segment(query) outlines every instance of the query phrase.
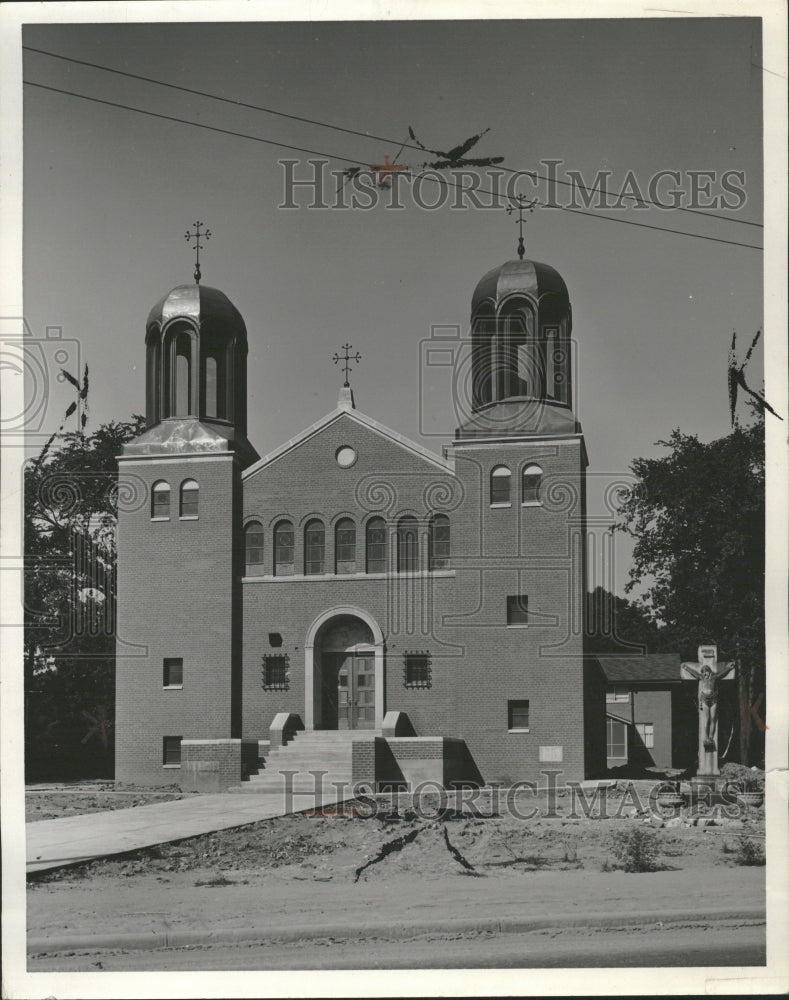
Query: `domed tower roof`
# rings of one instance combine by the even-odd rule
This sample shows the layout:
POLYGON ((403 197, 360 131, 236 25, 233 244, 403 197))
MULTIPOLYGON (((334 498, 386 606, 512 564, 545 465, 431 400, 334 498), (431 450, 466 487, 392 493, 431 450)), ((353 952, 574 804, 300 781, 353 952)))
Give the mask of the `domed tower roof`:
POLYGON ((458 438, 481 437, 501 438, 515 435, 575 433, 579 426, 573 412, 572 389, 573 385, 572 314, 567 286, 558 271, 548 264, 520 258, 503 263, 487 272, 476 285, 471 303, 471 375, 464 407, 466 418, 457 431, 458 438))
POLYGON ((492 305, 495 310, 510 294, 526 294, 538 300, 545 293, 555 293, 568 297, 567 287, 561 275, 551 266, 540 262, 528 260, 510 260, 487 272, 477 284, 472 299, 472 316, 484 305, 492 305))
POLYGON ((142 436, 124 447, 124 454, 148 454, 235 451, 247 465, 258 456, 246 438, 247 408, 247 332, 243 317, 223 291, 203 285, 190 284, 175 287, 160 299, 151 310, 146 321, 146 402, 147 430, 142 436))
POLYGON ((221 290, 204 285, 190 284, 175 287, 158 301, 150 311, 146 325, 146 330, 155 323, 162 327, 171 320, 177 318, 185 318, 194 321, 200 326, 207 319, 216 320, 225 329, 237 335, 242 334, 246 339, 246 329, 244 321, 239 311, 221 290))

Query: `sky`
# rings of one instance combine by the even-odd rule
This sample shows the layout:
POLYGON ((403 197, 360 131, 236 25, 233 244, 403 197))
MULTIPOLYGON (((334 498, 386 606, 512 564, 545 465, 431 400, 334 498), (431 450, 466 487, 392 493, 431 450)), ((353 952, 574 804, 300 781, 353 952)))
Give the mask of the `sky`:
MULTIPOLYGON (((732 328, 739 333, 741 354, 763 322, 762 252, 718 240, 760 245, 762 209, 762 69, 760 22, 750 17, 710 19, 249 23, 35 24, 24 27, 24 45, 392 140, 354 135, 121 77, 26 50, 24 80, 332 155, 329 170, 395 156, 410 127, 429 147, 443 149, 490 128, 470 155, 504 156, 504 168, 542 171, 541 161, 557 160, 590 181, 599 169, 611 169, 614 189, 633 171, 644 191, 657 170, 680 171, 680 188, 690 191, 690 171, 743 171, 747 200, 738 210, 717 209, 726 219, 654 208, 579 214, 539 207, 525 219, 527 256, 555 266, 569 286, 576 344, 576 410, 584 429, 592 479, 590 514, 606 481, 627 471, 634 458, 662 452, 655 444, 677 428, 710 441, 730 430, 725 370, 732 328), (656 231, 643 225, 683 230, 709 240, 656 231)), ((172 287, 192 281, 193 257, 183 233, 199 218, 213 233, 202 254, 203 283, 224 290, 245 317, 249 338, 249 438, 263 455, 334 408, 342 377, 331 356, 347 341, 363 356, 351 379, 358 409, 437 452, 451 440, 458 418, 447 373, 425 367, 425 346, 435 325, 457 326, 467 335, 471 295, 482 274, 515 255, 518 226, 502 209, 421 209, 406 197, 404 210, 367 210, 307 209, 282 209, 284 170, 279 160, 296 157, 305 176, 307 154, 95 103, 28 85, 24 89, 24 311, 36 338, 55 325, 91 367, 90 426, 144 411, 144 326, 150 307, 172 287)), ((41 430, 55 429, 69 396, 65 385, 55 387, 41 430)), ((747 371, 751 385, 761 386, 763 356, 760 344, 747 371)), ((426 157, 406 148, 398 161, 415 166, 426 157)), ((615 590, 624 586, 625 563, 620 559, 615 590)), ((519 189, 545 199, 545 186, 519 189)))

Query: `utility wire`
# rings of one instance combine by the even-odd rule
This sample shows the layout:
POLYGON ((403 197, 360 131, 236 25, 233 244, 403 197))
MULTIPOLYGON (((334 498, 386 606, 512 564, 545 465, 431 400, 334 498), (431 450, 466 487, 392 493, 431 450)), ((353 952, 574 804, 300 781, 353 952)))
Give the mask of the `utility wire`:
MULTIPOLYGON (((171 89, 300 122, 344 133, 395 145, 398 141, 322 121, 296 115, 180 85, 82 60, 30 46, 23 45, 22 49, 121 76, 153 84, 171 89)), ((764 225, 756 222, 734 218, 706 210, 689 208, 685 206, 677 206, 669 210, 686 212, 720 220, 760 228, 764 225)), ((532 171, 525 171, 529 176, 570 187, 581 187, 585 193, 595 192, 582 184, 551 177, 532 171)), ((630 198, 638 203, 663 208, 658 202, 621 191, 615 197, 620 200, 624 198, 630 198)), ((405 148, 424 152, 424 148, 404 141, 400 147, 400 152, 405 148)), ((511 174, 520 172, 504 166, 502 169, 511 174)))
MULTIPOLYGON (((181 118, 138 108, 117 102, 86 95, 64 89, 26 80, 22 81, 26 85, 104 105, 121 109, 152 117, 208 130, 218 133, 246 139, 264 144, 363 166, 370 166, 360 160, 298 146, 181 118)), ((762 247, 746 243, 639 222, 602 215, 598 213, 558 205, 539 203, 540 207, 556 209, 597 219, 703 240, 762 251, 762 247)), ((430 180, 448 187, 465 189, 462 184, 430 175, 424 175, 430 180)), ((486 194, 504 201, 509 200, 500 193, 481 188, 473 188, 475 192, 486 194)))

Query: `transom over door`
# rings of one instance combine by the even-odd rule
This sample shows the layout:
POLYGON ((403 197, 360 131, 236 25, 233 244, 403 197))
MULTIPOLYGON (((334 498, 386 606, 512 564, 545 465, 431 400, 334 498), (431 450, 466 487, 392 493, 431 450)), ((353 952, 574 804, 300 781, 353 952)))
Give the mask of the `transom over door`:
POLYGON ((337 685, 338 729, 372 729, 375 725, 375 678, 374 657, 372 653, 348 653, 338 672, 337 685))

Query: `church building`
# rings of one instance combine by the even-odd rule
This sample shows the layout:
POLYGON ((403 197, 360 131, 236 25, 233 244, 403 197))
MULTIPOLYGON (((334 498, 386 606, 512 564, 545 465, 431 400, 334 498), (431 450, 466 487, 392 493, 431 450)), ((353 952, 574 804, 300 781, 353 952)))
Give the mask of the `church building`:
POLYGON ((494 268, 480 279, 471 298, 466 414, 441 454, 435 454, 357 408, 347 379, 331 412, 261 458, 247 436, 247 353, 262 341, 223 292, 197 283, 174 288, 152 308, 145 327, 147 430, 123 449, 118 472, 146 502, 122 506, 118 527, 116 781, 219 790, 258 782, 274 760, 395 788, 430 780, 446 786, 539 779, 544 770, 559 772, 559 783, 603 774, 606 766, 606 679, 597 662, 583 660, 587 457, 581 426, 574 412, 572 313, 565 281, 553 267, 521 257, 494 268))

